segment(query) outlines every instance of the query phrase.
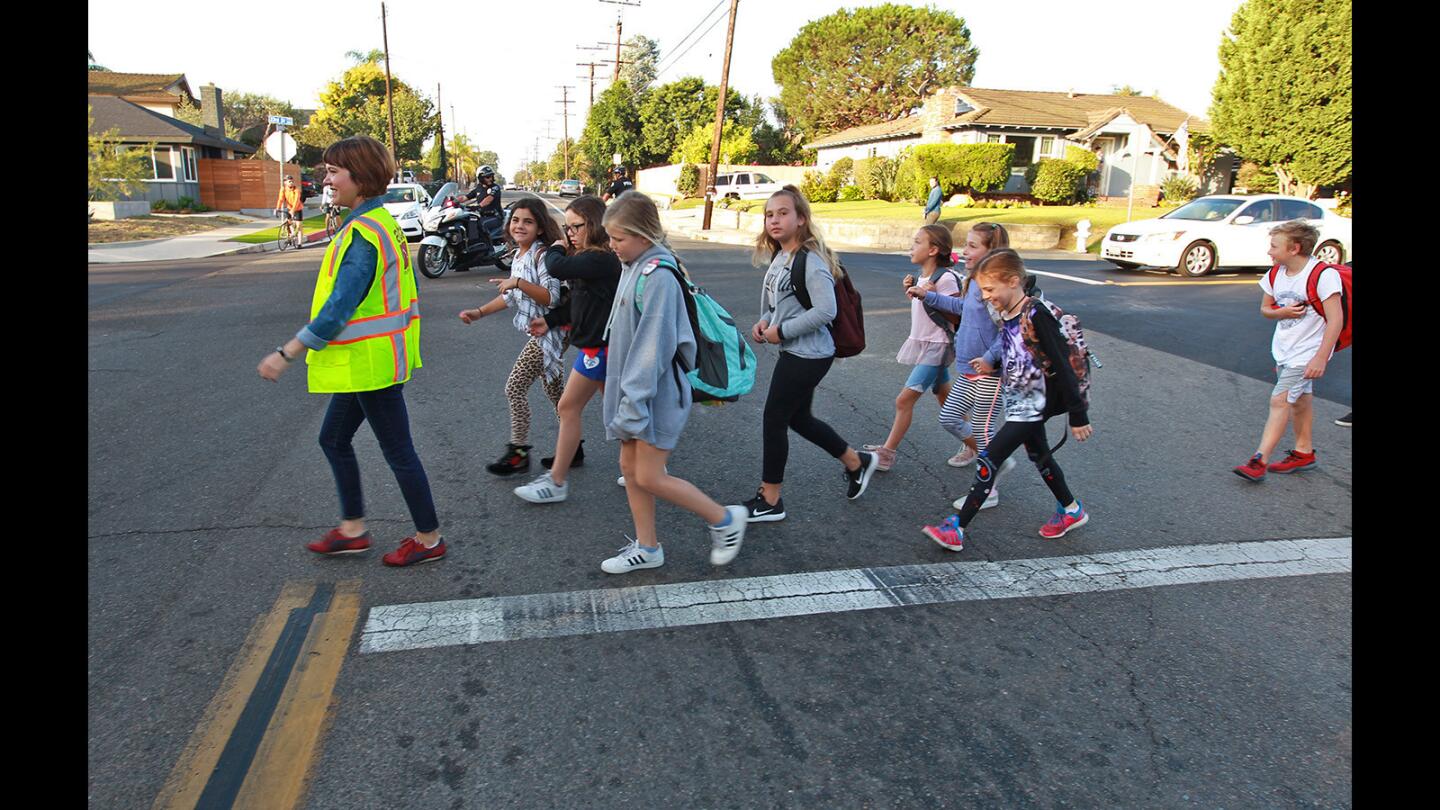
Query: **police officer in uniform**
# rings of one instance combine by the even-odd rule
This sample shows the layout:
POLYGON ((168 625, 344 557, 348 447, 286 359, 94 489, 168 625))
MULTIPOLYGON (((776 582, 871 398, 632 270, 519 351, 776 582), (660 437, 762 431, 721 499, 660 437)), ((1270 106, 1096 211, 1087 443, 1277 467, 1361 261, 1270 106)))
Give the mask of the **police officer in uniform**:
POLYGON ((502 219, 501 198, 501 188, 495 181, 495 171, 490 165, 483 165, 476 170, 476 186, 466 195, 466 200, 479 200, 478 211, 482 225, 492 237, 500 237, 502 219))
POLYGON ((608 202, 623 193, 634 188, 634 184, 626 175, 626 168, 622 165, 614 167, 612 172, 613 182, 602 197, 604 201, 608 202))

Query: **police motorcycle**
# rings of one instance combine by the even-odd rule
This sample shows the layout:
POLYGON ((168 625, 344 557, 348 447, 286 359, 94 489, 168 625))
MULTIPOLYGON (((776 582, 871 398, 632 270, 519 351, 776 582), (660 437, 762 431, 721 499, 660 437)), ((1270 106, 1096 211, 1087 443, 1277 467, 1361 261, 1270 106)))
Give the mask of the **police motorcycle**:
POLYGON ((436 192, 430 205, 421 217, 423 235, 419 247, 417 261, 418 270, 427 278, 438 279, 451 270, 462 271, 478 266, 494 265, 508 275, 515 250, 502 237, 511 212, 508 207, 503 211, 499 231, 493 234, 488 231, 473 203, 467 205, 457 183, 449 181, 436 192))

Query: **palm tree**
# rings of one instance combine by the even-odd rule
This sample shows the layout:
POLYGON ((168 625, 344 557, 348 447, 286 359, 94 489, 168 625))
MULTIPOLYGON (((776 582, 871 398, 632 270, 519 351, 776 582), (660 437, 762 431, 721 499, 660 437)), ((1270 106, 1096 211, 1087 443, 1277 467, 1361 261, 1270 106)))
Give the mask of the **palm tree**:
POLYGON ((89 63, 89 71, 109 71, 109 69, 103 66, 96 64, 93 57, 93 53, 87 50, 87 55, 89 63))
POLYGON ((351 50, 346 52, 345 56, 350 59, 356 64, 360 64, 384 61, 385 57, 384 51, 380 49, 372 49, 367 52, 363 52, 358 50, 351 50))

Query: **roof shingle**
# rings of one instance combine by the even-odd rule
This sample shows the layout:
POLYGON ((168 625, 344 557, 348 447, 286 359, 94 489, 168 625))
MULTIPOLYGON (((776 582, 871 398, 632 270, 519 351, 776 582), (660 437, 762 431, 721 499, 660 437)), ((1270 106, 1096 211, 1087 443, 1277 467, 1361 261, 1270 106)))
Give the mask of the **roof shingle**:
POLYGON ((105 95, 89 95, 88 100, 94 120, 89 129, 91 134, 99 134, 115 128, 125 141, 153 141, 157 143, 191 143, 233 150, 251 154, 255 152, 255 148, 241 142, 207 133, 204 129, 155 112, 117 97, 105 95))
POLYGON ((183 73, 171 74, 155 74, 121 73, 110 71, 89 71, 89 94, 114 96, 129 95, 160 94, 183 95, 194 103, 195 100, 183 73), (170 88, 178 82, 182 92, 176 94, 170 88))

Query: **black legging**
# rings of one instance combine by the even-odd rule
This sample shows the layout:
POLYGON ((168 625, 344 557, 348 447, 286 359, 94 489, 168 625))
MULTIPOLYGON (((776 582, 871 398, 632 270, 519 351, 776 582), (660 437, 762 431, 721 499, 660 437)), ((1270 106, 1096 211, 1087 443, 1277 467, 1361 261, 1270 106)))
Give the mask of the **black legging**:
POLYGON ((968 526, 993 488, 996 469, 1022 445, 1026 448, 1028 456, 1037 466, 1043 479, 1061 505, 1068 505, 1074 501, 1060 468, 1052 458, 1041 458, 1050 455, 1044 422, 1024 422, 1006 421, 977 460, 976 480, 963 506, 959 511, 959 521, 962 528, 968 526))
POLYGON ((816 418, 811 412, 814 391, 832 365, 834 358, 806 359, 782 351, 773 373, 764 409, 763 426, 763 463, 762 482, 770 484, 782 484, 788 457, 788 427, 836 458, 843 457, 849 445, 826 423, 816 418))

